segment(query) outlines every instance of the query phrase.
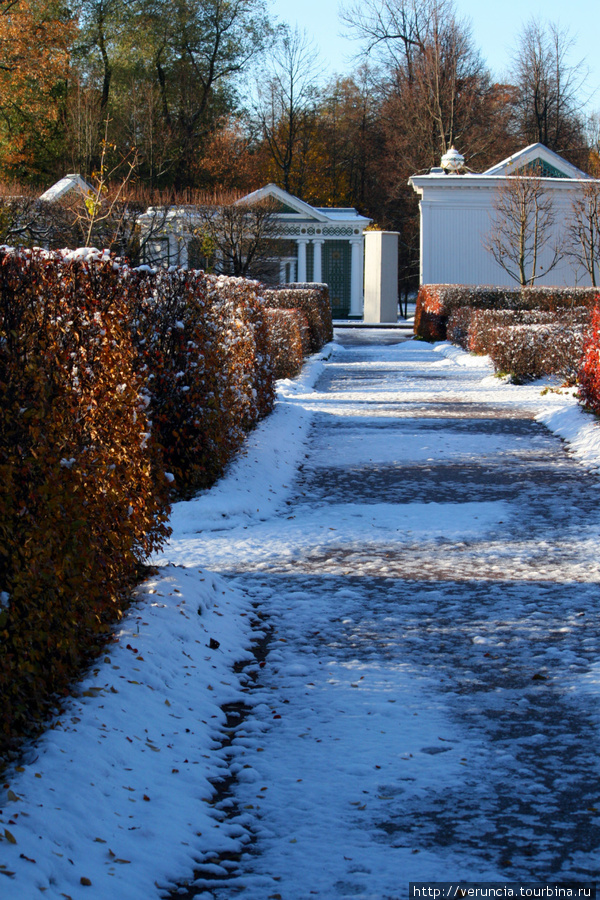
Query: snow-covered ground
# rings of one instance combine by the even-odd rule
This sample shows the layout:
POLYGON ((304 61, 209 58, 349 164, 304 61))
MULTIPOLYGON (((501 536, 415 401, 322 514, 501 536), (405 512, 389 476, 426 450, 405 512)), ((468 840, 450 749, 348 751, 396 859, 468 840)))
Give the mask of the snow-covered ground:
POLYGON ((289 900, 406 897, 409 880, 591 880, 597 871, 600 822, 597 763, 600 630, 598 626, 600 426, 577 405, 572 392, 553 385, 510 386, 493 377, 489 363, 446 344, 390 343, 390 334, 371 330, 360 344, 344 332, 293 381, 280 383, 277 409, 250 437, 245 451, 212 490, 172 511, 173 536, 106 653, 80 687, 80 695, 6 779, 0 797, 0 897, 4 900, 65 897, 131 900, 165 896, 170 885, 183 896, 289 900), (269 653, 256 660, 251 647, 263 637, 269 653), (557 438, 531 421, 532 415, 566 441, 566 453, 557 438))

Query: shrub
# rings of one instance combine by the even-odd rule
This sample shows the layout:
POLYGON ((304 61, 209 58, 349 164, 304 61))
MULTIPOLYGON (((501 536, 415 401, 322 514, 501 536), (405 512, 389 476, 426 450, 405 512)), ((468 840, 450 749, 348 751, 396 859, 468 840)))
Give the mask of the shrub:
POLYGON ((475 312, 471 307, 462 307, 452 311, 448 318, 446 332, 446 336, 449 341, 461 347, 466 350, 469 349, 469 337, 471 320, 475 312))
POLYGON ((274 402, 274 379, 269 347, 266 317, 256 283, 239 278, 206 275, 197 271, 140 269, 127 274, 136 294, 133 321, 134 339, 142 360, 153 430, 153 440, 161 447, 167 469, 175 475, 176 495, 189 496, 199 489, 210 486, 221 473, 242 442, 247 431, 271 410, 274 402))
POLYGON ((507 288, 490 286, 446 285, 422 285, 417 296, 414 331, 421 338, 432 341, 446 340, 448 318, 452 312, 463 307, 471 307, 475 309, 535 310, 557 311, 578 307, 592 308, 597 292, 594 288, 574 287, 570 288, 548 287, 507 288))
POLYGON ((600 415, 600 306, 597 302, 592 314, 590 324, 585 337, 582 363, 579 374, 580 398, 583 404, 593 411, 596 415, 600 415))
POLYGON ((310 353, 316 353, 327 343, 333 339, 333 327, 331 307, 327 285, 321 284, 294 284, 264 290, 263 295, 266 305, 271 308, 288 309, 298 309, 304 313, 308 322, 310 338, 310 353))
MULTIPOLYGON (((468 330, 465 348, 473 352, 490 355, 497 371, 510 374, 519 379, 534 378, 552 374, 558 375, 571 382, 575 381, 583 350, 583 334, 590 315, 586 307, 577 307, 567 311, 552 312, 544 310, 472 310, 468 330)), ((454 320, 455 312, 449 317, 449 325, 454 320)))
MULTIPOLYGON (((517 326, 534 326, 551 324, 556 321, 556 314, 541 310, 505 310, 471 309, 466 349, 479 354, 488 354, 497 342, 497 336, 499 329, 517 326)), ((457 313, 452 312, 450 318, 457 313)))
POLYGON ((38 252, 18 253, 0 250, 0 553, 0 589, 8 600, 0 615, 0 690, 3 708, 1 745, 7 746, 12 735, 25 732, 46 713, 50 695, 63 692, 83 661, 100 644, 125 605, 128 590, 146 556, 166 537, 167 495, 161 464, 148 445, 149 425, 144 411, 143 382, 128 329, 129 301, 111 261, 103 258, 62 259, 38 252))
POLYGON ((96 251, 49 253, 0 249, 0 645, 0 691, 3 713, 0 751, 9 746, 15 735, 30 732, 106 638, 127 603, 131 586, 148 554, 158 548, 168 534, 168 487, 164 464, 175 472, 179 496, 213 482, 239 447, 246 433, 274 404, 274 381, 267 316, 257 283, 176 270, 131 269, 96 251))
POLYGON ((292 309, 266 309, 270 350, 273 362, 275 379, 294 378, 301 370, 304 358, 310 353, 310 336, 308 323, 305 315, 300 310, 292 309))

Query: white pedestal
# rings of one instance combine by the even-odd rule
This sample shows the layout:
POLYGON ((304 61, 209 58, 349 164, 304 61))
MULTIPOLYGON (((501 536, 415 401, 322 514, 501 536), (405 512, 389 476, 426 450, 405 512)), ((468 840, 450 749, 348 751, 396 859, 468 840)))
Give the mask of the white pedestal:
POLYGON ((398 319, 398 232, 365 232, 365 292, 363 321, 370 323, 396 323, 398 319))

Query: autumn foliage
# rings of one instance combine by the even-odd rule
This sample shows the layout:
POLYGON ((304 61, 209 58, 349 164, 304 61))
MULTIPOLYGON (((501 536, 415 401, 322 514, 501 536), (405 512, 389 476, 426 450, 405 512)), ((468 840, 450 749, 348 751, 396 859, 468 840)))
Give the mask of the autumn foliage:
POLYGON ((457 311, 466 308, 496 310, 522 310, 559 311, 577 307, 593 308, 598 289, 582 287, 561 288, 557 287, 541 287, 507 288, 492 286, 446 285, 422 285, 417 296, 414 330, 416 335, 424 340, 433 341, 445 340, 447 336, 448 317, 452 314, 457 315, 457 311))
POLYGON ((308 323, 306 316, 302 311, 294 309, 280 309, 273 308, 265 310, 267 316, 270 351, 274 368, 274 374, 277 379, 292 378, 299 374, 305 357, 310 351, 310 335, 308 323))
POLYGON ((2 61, 0 68, 0 168, 3 172, 14 171, 24 172, 36 165, 43 167, 54 164, 52 157, 60 138, 60 102, 66 88, 72 45, 76 31, 75 20, 67 10, 47 0, 0 0, 0 50, 2 61))
POLYGON ((175 476, 175 496, 186 496, 213 483, 241 444, 247 431, 271 410, 274 402, 274 379, 268 343, 267 324, 258 284, 244 279, 209 276, 198 270, 126 270, 126 280, 133 295, 132 332, 147 385, 148 411, 153 424, 153 441, 161 447, 166 469, 175 476))
POLYGON ((262 291, 264 299, 267 306, 274 309, 294 309, 302 311, 306 317, 309 331, 309 351, 313 353, 317 352, 328 342, 333 339, 333 328, 331 307, 328 288, 326 284, 296 283, 262 291))
POLYGON ((0 253, 0 582, 4 602, 0 614, 0 689, 3 713, 0 744, 16 731, 23 732, 42 715, 49 696, 60 693, 91 650, 99 644, 123 607, 125 594, 144 557, 166 537, 167 495, 160 462, 148 442, 149 426, 143 406, 143 379, 128 330, 128 302, 109 261, 57 260, 48 255, 10 252, 4 248, 0 253))
POLYGON ((492 310, 464 307, 453 311, 449 316, 447 328, 448 339, 472 352, 489 355, 497 372, 509 374, 516 380, 524 380, 550 375, 556 375, 571 383, 576 381, 583 353, 585 330, 590 320, 590 312, 584 305, 570 309, 546 310, 492 310))
MULTIPOLYGON (((306 312, 266 309, 259 282, 207 275, 199 271, 134 269, 119 264, 106 253, 86 250, 58 253, 0 249, 0 693, 3 711, 0 753, 5 752, 16 735, 30 733, 68 690, 69 682, 106 639, 127 604, 132 585, 149 554, 160 547, 168 535, 169 502, 174 497, 188 496, 213 483, 239 448, 248 432, 274 405, 274 359, 294 360, 297 369, 319 334, 322 346, 332 315, 317 323, 322 297, 317 290, 298 290, 297 303, 312 311, 312 343, 306 312)), ((285 303, 292 304, 294 291, 287 291, 285 303)))
POLYGON ((580 399, 584 405, 593 411, 596 415, 600 415, 600 297, 592 313, 590 326, 586 335, 582 364, 579 375, 579 393, 580 399))

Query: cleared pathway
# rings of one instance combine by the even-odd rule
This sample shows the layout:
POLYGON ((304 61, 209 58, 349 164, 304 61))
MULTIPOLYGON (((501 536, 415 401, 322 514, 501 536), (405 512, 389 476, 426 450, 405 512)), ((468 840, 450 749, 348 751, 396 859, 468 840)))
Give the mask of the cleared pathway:
POLYGON ((481 389, 482 370, 452 366, 428 347, 384 333, 362 339, 358 332, 337 332, 345 351, 333 356, 312 397, 298 400, 317 410, 306 457, 297 475, 294 498, 280 515, 251 527, 205 537, 205 565, 227 575, 252 596, 270 636, 248 671, 247 708, 231 711, 230 728, 220 752, 231 770, 216 811, 225 825, 247 835, 247 852, 229 860, 207 855, 190 896, 290 900, 349 898, 388 900, 408 897, 410 881, 555 883, 594 881, 600 870, 600 789, 598 755, 600 652, 598 535, 600 523, 599 481, 565 453, 564 445, 511 396, 481 389))

